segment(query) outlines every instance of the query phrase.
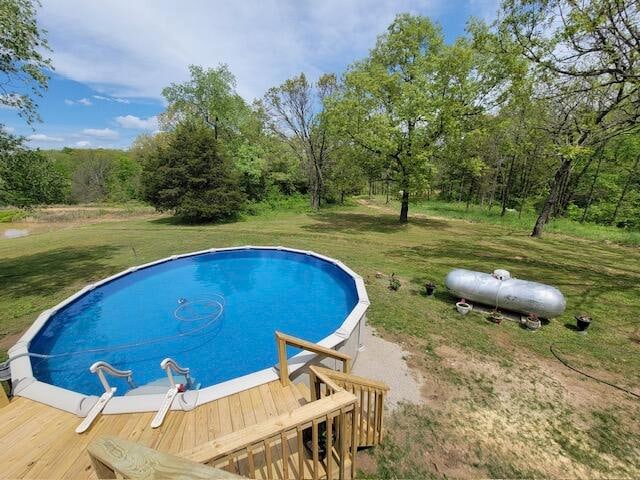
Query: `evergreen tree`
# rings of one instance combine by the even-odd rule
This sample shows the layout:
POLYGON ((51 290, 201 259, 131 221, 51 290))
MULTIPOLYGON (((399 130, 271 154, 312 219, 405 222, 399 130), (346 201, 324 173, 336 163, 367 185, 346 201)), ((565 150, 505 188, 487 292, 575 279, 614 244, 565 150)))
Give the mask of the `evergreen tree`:
POLYGON ((220 150, 213 131, 201 122, 186 121, 177 125, 166 145, 159 145, 154 153, 150 155, 145 165, 142 178, 144 198, 161 211, 173 211, 176 216, 188 222, 219 221, 235 217, 243 206, 245 199, 239 188, 238 179, 231 163, 220 150))

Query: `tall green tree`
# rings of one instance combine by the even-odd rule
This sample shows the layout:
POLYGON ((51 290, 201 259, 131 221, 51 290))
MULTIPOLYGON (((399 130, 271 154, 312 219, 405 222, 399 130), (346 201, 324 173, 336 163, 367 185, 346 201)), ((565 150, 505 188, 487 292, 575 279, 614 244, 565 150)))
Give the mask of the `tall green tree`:
POLYGON ((381 36, 367 58, 352 65, 345 74, 342 88, 334 100, 330 102, 330 113, 336 126, 347 140, 369 152, 381 164, 379 170, 392 172, 402 192, 400 222, 407 222, 411 194, 425 189, 435 151, 440 148, 446 132, 463 127, 465 116, 480 114, 482 107, 477 101, 479 93, 477 79, 481 77, 470 45, 462 39, 449 47, 445 43, 440 28, 424 17, 402 14, 397 16, 386 32, 381 36))
POLYGON ((36 16, 37 2, 32 0, 1 0, 0 8, 0 105, 17 109, 18 113, 30 124, 39 119, 35 97, 40 96, 47 87, 48 78, 45 70, 51 68, 51 60, 45 55, 49 49, 44 31, 37 25, 36 16))
POLYGON ((149 156, 143 168, 142 183, 144 198, 161 211, 173 211, 176 216, 188 222, 218 221, 232 218, 238 215, 243 206, 245 198, 239 187, 238 179, 232 164, 225 156, 215 136, 215 132, 202 121, 187 120, 178 124, 170 134, 166 145, 159 144, 149 156))

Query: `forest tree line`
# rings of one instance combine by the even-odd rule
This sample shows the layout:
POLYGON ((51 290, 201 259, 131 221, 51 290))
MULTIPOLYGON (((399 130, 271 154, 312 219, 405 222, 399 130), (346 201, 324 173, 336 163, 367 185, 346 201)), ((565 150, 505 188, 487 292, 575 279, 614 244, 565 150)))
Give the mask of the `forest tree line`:
MULTIPOLYGON (((539 237, 549 220, 559 217, 640 229, 640 134, 638 120, 640 113, 640 9, 638 1, 609 0, 504 0, 497 19, 492 24, 470 20, 466 34, 447 44, 440 27, 425 17, 400 13, 364 58, 356 61, 340 76, 330 72, 312 81, 303 72, 268 90, 262 98, 249 103, 237 93, 235 76, 225 64, 212 69, 191 65, 189 81, 168 85, 162 93, 168 107, 161 117, 161 133, 139 137, 128 152, 66 149, 58 152, 31 152, 50 170, 51 198, 36 197, 33 203, 143 200, 194 222, 232 217, 248 202, 258 202, 272 195, 306 194, 313 209, 341 201, 350 195, 381 191, 400 201, 400 221, 407 222, 411 201, 434 198, 499 210, 503 216, 534 208, 539 215, 531 234, 539 237)), ((11 204, 16 195, 7 195, 7 174, 1 174, 0 201, 11 204)), ((2 169, 13 169, 9 156, 5 153, 2 169)), ((12 152, 25 156, 27 151, 13 143, 12 152)))

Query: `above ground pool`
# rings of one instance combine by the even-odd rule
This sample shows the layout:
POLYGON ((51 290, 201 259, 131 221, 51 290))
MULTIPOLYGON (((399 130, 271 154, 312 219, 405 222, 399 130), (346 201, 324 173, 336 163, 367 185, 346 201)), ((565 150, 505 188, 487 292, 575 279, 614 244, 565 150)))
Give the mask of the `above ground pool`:
MULTIPOLYGON (((72 391, 80 403, 83 397, 100 395, 104 390, 95 374, 90 373, 89 368, 95 361, 104 361, 119 369, 133 370, 133 386, 120 378, 109 377, 109 383, 117 388, 117 396, 135 393, 134 388, 154 384, 167 376, 159 366, 163 358, 170 357, 188 369, 201 392, 210 391, 203 399, 217 396, 209 387, 227 384, 242 377, 246 389, 252 377, 258 382, 276 378, 277 350, 273 333, 277 331, 332 347, 346 343, 363 319, 368 303, 361 278, 339 262, 313 253, 274 247, 244 247, 235 249, 211 250, 178 256, 134 268, 86 288, 61 304, 44 313, 10 353, 13 358, 22 347, 28 349, 29 373, 23 361, 12 362, 12 376, 20 394, 39 391, 32 384, 55 386, 50 394, 72 391)), ((64 409, 86 411, 86 406, 75 405, 64 409)), ((129 395, 120 400, 120 410, 128 410, 123 405, 129 395)), ((290 357, 300 352, 292 349, 287 352, 290 357)))

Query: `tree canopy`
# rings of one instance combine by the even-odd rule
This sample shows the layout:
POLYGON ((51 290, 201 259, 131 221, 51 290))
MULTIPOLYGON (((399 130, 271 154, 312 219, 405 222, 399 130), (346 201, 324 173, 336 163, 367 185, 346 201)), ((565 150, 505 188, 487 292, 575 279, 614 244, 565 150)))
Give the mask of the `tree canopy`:
POLYGON ((39 119, 37 108, 34 98, 41 95, 42 91, 46 89, 48 81, 46 70, 52 68, 51 60, 46 57, 46 53, 49 49, 44 31, 36 24, 36 4, 31 0, 3 0, 0 4, 0 78, 0 104, 10 108, 15 108, 18 112, 29 124, 39 119))

